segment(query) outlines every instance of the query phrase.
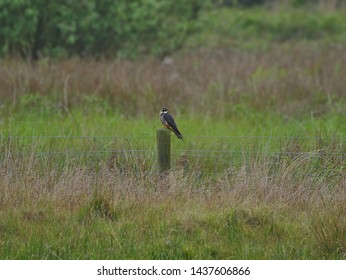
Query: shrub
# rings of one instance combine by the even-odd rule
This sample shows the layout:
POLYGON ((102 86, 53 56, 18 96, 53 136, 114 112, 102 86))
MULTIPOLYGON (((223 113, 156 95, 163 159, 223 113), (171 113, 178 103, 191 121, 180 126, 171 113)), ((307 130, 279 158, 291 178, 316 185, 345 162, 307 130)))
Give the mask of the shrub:
POLYGON ((139 53, 161 55, 168 53, 180 48, 186 37, 192 29, 191 21, 196 19, 204 1, 176 1, 140 0, 130 1, 124 0, 114 1, 100 0, 70 1, 66 0, 58 1, 35 0, 31 1, 23 0, 0 0, 0 35, 2 39, 0 43, 0 55, 17 54, 35 59, 44 56, 91 55, 100 56, 117 54, 122 56, 131 57, 135 56, 139 53))

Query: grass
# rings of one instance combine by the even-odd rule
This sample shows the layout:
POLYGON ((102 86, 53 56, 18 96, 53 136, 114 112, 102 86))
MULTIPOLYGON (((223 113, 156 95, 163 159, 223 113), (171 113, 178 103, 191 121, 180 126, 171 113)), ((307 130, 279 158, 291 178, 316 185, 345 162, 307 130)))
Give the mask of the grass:
POLYGON ((166 105, 176 114, 182 114, 194 117, 202 114, 207 117, 226 119, 268 110, 287 117, 300 118, 311 116, 322 116, 329 112, 342 114, 345 110, 344 88, 346 59, 342 47, 335 45, 327 47, 302 43, 297 45, 279 46, 265 51, 249 52, 232 49, 222 49, 210 51, 202 51, 172 58, 171 61, 150 60, 130 62, 126 61, 104 61, 71 59, 60 61, 45 60, 35 63, 6 59, 1 61, 0 95, 4 103, 0 110, 6 115, 11 114, 10 107, 24 112, 30 107, 42 113, 51 112, 58 114, 68 114, 74 107, 93 106, 103 111, 108 106, 110 110, 115 110, 125 118, 152 117, 157 115, 157 107, 166 105))
MULTIPOLYGON (((264 48, 239 49, 230 44, 180 53, 164 60, 150 59, 133 61, 81 59, 56 60, 44 59, 35 63, 6 57, 0 61, 0 250, 0 259, 346 259, 345 183, 346 149, 345 53, 342 41, 337 38, 342 33, 341 28, 332 32, 334 45, 318 38, 269 44, 264 48), (156 158, 156 130, 161 127, 157 114, 162 106, 168 106, 184 136, 184 142, 172 137, 172 171, 166 178, 159 179, 156 158)), ((227 17, 234 10, 224 10, 210 28, 229 32, 226 19, 247 22, 248 29, 257 26, 261 13, 254 10, 240 11, 238 17, 227 17)), ((264 16, 264 31, 274 35, 272 22, 281 21, 274 9, 268 17, 264 16)), ((314 16, 305 18, 306 32, 314 27, 314 16)), ((331 19, 325 14, 317 24, 323 24, 331 19)), ((218 17, 204 15, 207 22, 218 17)), ((242 36, 233 25, 232 34, 242 36)), ((289 26, 296 24, 287 19, 282 20, 289 26)))
POLYGON ((288 42, 290 46, 293 41, 298 42, 303 41, 323 43, 330 42, 338 43, 345 42, 345 8, 332 7, 332 2, 329 8, 317 5, 313 5, 303 8, 295 8, 278 1, 274 1, 265 7, 261 6, 243 9, 235 8, 219 9, 207 10, 203 12, 200 18, 196 25, 202 30, 188 39, 186 45, 193 48, 201 46, 208 47, 233 46, 247 49, 253 51, 260 49, 267 49, 272 44, 288 42))
MULTIPOLYGON (((25 207, 19 206, 7 209, 1 220, 2 235, 1 258, 8 259, 345 259, 345 226, 344 207, 327 205, 322 212, 318 206, 304 205, 295 206, 283 203, 256 203, 250 196, 242 202, 238 199, 231 198, 233 192, 218 191, 210 187, 207 194, 191 190, 191 186, 181 185, 181 189, 173 191, 153 191, 137 192, 135 185, 126 196, 112 192, 113 184, 103 195, 74 200, 71 206, 71 196, 66 196, 62 201, 58 194, 31 198, 31 203, 25 207)), ((75 184, 68 185, 76 191, 75 184)))
POLYGON ((178 115, 176 119, 185 137, 184 143, 172 137, 174 169, 165 183, 158 181, 155 152, 155 132, 159 125, 158 117, 126 119, 121 115, 96 108, 83 109, 60 115, 45 113, 19 111, 2 122, 1 158, 0 165, 1 182, 0 231, 1 236, 0 255, 2 259, 344 259, 346 255, 345 187, 345 133, 342 118, 336 114, 317 118, 312 117, 301 121, 287 119, 277 115, 263 112, 233 120, 178 115), (251 134, 272 136, 267 138, 241 138, 247 130, 251 134), (51 138, 50 135, 66 135, 72 138, 51 138), (222 132, 231 138, 217 138, 222 132), (253 126, 260 119, 262 124, 253 126), (189 164, 181 165, 182 159, 189 164))
MULTIPOLYGON (((179 115, 175 116, 186 141, 172 141, 174 161, 178 162, 182 157, 188 157, 190 161, 198 160, 209 169, 216 169, 220 172, 229 167, 230 163, 240 165, 244 157, 255 157, 261 154, 267 157, 292 153, 295 146, 299 153, 317 152, 340 153, 340 159, 343 159, 345 131, 343 117, 337 114, 318 118, 310 117, 304 120, 288 119, 272 112, 250 112, 249 114, 239 113, 237 118, 221 119, 215 119, 208 117, 198 117, 179 115), (213 164, 217 158, 219 166, 213 164)), ((2 150, 5 156, 9 150, 15 155, 19 153, 27 156, 33 153, 44 158, 49 156, 66 160, 66 157, 98 159, 106 161, 118 155, 124 160, 138 158, 150 170, 155 165, 156 155, 156 130, 161 127, 158 117, 126 118, 121 115, 105 110, 99 113, 99 109, 91 107, 73 111, 69 115, 43 114, 35 112, 15 115, 3 123, 2 136, 2 150), (123 149, 127 151, 125 155, 123 149)))

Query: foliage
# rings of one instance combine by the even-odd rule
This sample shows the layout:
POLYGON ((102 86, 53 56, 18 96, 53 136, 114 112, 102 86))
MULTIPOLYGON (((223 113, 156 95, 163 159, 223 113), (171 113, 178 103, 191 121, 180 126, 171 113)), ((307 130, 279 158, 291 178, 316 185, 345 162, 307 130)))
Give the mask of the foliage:
POLYGON ((213 3, 214 5, 219 6, 232 7, 236 6, 243 7, 249 7, 257 5, 260 5, 270 1, 271 0, 214 0, 213 3))
POLYGON ((195 0, 183 1, 137 0, 133 1, 121 0, 114 1, 102 0, 69 1, 25 0, 0 0, 0 56, 19 55, 26 58, 59 57, 75 56, 114 57, 134 58, 143 55, 166 56, 181 50, 188 50, 192 47, 208 46, 217 44, 236 45, 240 48, 252 44, 253 48, 273 42, 285 42, 291 40, 346 40, 344 11, 336 3, 333 12, 326 12, 306 3, 311 1, 292 1, 290 6, 283 4, 271 8, 277 1, 247 0, 230 1, 195 0))
POLYGON ((173 1, 141 0, 131 1, 123 0, 111 1, 105 0, 97 1, 93 0, 79 1, 56 1, 36 0, 32 1, 24 0, 0 0, 0 34, 1 40, 0 55, 14 54, 18 53, 22 56, 36 59, 42 56, 90 55, 101 56, 115 54, 131 57, 139 53, 161 55, 168 53, 180 48, 192 28, 191 21, 197 17, 203 1, 173 1))
POLYGON ((311 8, 299 8, 299 9, 283 7, 270 10, 259 7, 248 9, 218 9, 202 13, 197 25, 202 32, 197 33, 189 38, 187 45, 194 48, 203 45, 204 47, 235 46, 241 49, 261 49, 266 48, 274 43, 299 42, 299 41, 314 42, 346 42, 346 26, 345 13, 341 11, 327 12, 311 8))

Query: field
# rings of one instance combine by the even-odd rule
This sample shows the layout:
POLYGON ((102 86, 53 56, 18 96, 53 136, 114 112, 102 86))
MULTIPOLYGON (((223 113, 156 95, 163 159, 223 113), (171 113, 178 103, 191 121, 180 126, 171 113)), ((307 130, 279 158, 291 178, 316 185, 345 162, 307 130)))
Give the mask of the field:
MULTIPOLYGON (((195 50, 195 45, 214 36, 207 30, 187 42, 190 48, 165 59, 153 58, 130 60, 81 58, 45 59, 33 62, 11 57, 0 59, 0 237, 0 259, 346 259, 346 97, 346 57, 342 40, 337 42, 299 40, 264 46, 257 38, 249 48, 240 48, 228 42, 195 50), (172 170, 166 178, 160 179, 157 165, 156 132, 161 126, 158 116, 161 106, 168 107, 184 137, 184 142, 172 136, 172 170)), ((204 22, 215 17, 204 15, 204 22)), ((259 13, 255 9, 251 17, 259 13)))

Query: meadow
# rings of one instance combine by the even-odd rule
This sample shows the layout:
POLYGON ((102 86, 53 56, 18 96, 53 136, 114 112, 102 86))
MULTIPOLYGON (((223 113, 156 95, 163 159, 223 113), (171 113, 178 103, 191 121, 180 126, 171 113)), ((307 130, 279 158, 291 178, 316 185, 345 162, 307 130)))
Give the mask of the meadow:
MULTIPOLYGON (((264 45, 257 38, 248 49, 229 43, 195 49, 200 40, 212 41, 214 24, 211 29, 189 40, 189 48, 172 56, 163 58, 146 57, 134 60, 81 58, 43 59, 34 62, 12 57, 0 58, 0 241, 0 259, 346 259, 346 99, 345 90, 346 57, 342 40, 328 42, 319 38, 315 41, 295 40, 264 45), (156 132, 161 126, 158 115, 162 106, 168 107, 184 137, 184 142, 172 136, 172 170, 163 180, 158 173, 156 143, 156 132)), ((250 10, 249 18, 257 24, 259 10, 250 10)), ((224 30, 218 26, 228 18, 220 16, 221 20, 215 23, 224 39, 224 30)), ((212 14, 203 16, 202 23, 216 18, 212 14)))

